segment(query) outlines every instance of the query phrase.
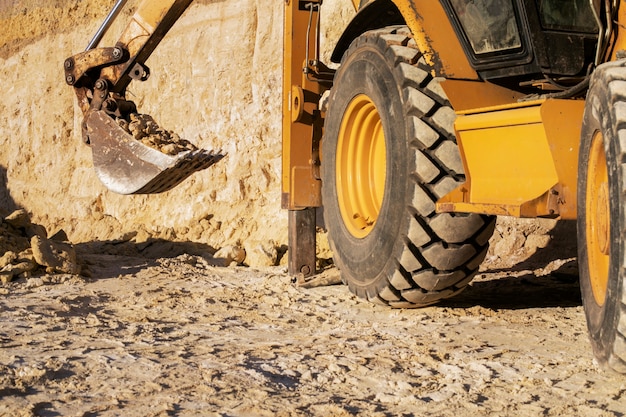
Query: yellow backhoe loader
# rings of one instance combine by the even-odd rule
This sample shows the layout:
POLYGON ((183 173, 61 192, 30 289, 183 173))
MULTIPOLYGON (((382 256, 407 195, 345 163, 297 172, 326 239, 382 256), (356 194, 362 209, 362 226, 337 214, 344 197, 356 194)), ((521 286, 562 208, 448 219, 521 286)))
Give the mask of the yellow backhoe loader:
MULTIPOLYGON (((307 277, 315 274, 315 209, 322 206, 336 264, 351 291, 362 298, 394 307, 425 306, 459 293, 467 286, 485 257, 496 216, 539 217, 578 220, 580 283, 591 342, 598 361, 612 369, 626 374, 626 8, 617 0, 351 0, 358 12, 335 45, 332 60, 340 66, 334 71, 320 61, 319 34, 323 0, 284 0, 284 24, 282 207, 289 210, 289 272, 307 277)), ((124 127, 138 110, 125 96, 130 81, 144 80, 151 74, 144 62, 192 0, 142 1, 116 46, 100 47, 101 38, 125 3, 119 0, 86 51, 65 60, 65 79, 75 89, 84 117, 84 140, 92 148, 94 165, 105 186, 119 193, 152 193, 168 190, 191 174, 221 160, 222 153, 191 149, 168 156, 137 141, 124 127)))

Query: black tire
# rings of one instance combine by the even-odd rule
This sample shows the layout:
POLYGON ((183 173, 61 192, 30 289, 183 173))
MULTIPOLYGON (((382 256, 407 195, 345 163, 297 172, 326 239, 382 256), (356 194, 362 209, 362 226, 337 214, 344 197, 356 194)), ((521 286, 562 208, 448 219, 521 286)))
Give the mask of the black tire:
POLYGON ((464 289, 476 273, 487 252, 489 239, 494 231, 495 217, 455 214, 436 214, 435 201, 465 180, 453 130, 455 115, 437 80, 431 76, 407 27, 401 26, 367 32, 354 41, 344 56, 330 95, 322 147, 322 188, 325 216, 334 261, 340 270, 343 280, 354 294, 371 301, 397 307, 416 307, 428 305, 457 294, 464 289), (384 135, 384 167, 384 188, 378 185, 382 197, 375 216, 370 216, 362 222, 364 232, 356 231, 352 219, 359 219, 359 213, 348 213, 346 195, 354 191, 344 186, 343 161, 343 156, 336 156, 350 140, 342 129, 342 123, 349 127, 354 104, 364 98, 374 103, 384 135))
POLYGON ((626 373, 626 277, 625 268, 626 212, 623 199, 626 194, 626 116, 626 62, 617 62, 601 65, 593 75, 587 97, 582 129, 579 159, 578 188, 578 257, 582 298, 593 351, 600 364, 621 373, 626 373))

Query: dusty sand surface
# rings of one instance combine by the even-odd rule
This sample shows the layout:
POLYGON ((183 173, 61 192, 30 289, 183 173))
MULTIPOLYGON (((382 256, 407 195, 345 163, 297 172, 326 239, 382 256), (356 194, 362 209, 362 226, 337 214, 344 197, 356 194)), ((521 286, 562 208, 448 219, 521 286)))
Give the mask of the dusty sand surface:
MULTIPOLYGON (((626 378, 598 369, 590 351, 571 250, 572 228, 552 232, 550 244, 530 255, 523 245, 511 251, 523 260, 513 265, 494 252, 473 284, 458 297, 437 306, 415 310, 392 310, 355 299, 343 285, 304 289, 296 287, 282 267, 254 269, 237 266, 215 267, 215 259, 204 253, 198 245, 153 240, 140 244, 129 242, 100 242, 76 246, 83 275, 41 274, 13 281, 0 289, 0 416, 17 416, 471 416, 623 416, 626 412, 626 378)), ((505 240, 495 237, 494 248, 505 240)), ((325 274, 337 274, 331 267, 325 274)))

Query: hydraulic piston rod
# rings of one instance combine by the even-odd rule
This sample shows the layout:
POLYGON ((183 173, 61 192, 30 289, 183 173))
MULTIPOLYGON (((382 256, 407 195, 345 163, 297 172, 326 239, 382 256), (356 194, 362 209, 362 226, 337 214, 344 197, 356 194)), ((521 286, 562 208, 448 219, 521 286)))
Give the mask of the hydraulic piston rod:
POLYGON ((96 48, 116 18, 127 2, 129 0, 118 0, 103 22, 102 24, 85 50, 90 50, 96 48))

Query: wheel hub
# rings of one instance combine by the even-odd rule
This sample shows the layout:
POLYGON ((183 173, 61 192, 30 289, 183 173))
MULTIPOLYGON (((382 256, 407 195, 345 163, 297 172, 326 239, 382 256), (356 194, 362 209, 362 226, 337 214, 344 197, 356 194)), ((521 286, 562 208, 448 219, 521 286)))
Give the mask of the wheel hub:
POLYGON ((609 217, 608 182, 603 182, 600 186, 598 192, 598 206, 596 236, 598 244, 598 248, 603 255, 609 255, 609 246, 610 241, 609 232, 609 217))
POLYGON ((357 238, 365 238, 373 228, 378 218, 384 196, 386 176, 386 150, 385 139, 380 115, 371 99, 364 94, 360 94, 353 99, 346 109, 339 134, 337 149, 337 190, 339 206, 344 224, 350 233, 357 238))
POLYGON ((586 232, 590 282, 593 295, 598 305, 604 305, 608 286, 610 243, 610 205, 608 181, 608 173, 602 133, 597 132, 592 140, 589 157, 587 178, 586 201, 586 232))

